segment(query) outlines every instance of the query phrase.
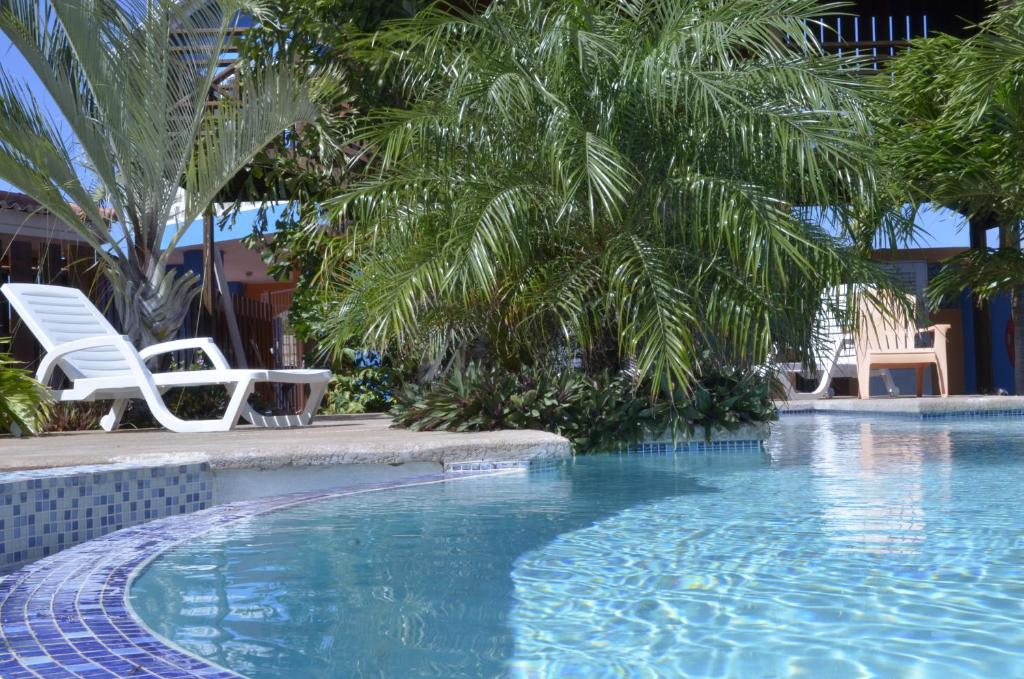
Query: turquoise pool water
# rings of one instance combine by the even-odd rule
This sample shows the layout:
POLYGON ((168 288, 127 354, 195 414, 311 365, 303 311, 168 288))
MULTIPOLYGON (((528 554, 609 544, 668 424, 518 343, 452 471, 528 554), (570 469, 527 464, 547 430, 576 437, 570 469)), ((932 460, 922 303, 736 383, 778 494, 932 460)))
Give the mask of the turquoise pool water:
POLYGON ((767 452, 657 457, 594 456, 580 459, 558 471, 467 480, 333 499, 258 517, 166 553, 149 567, 131 589, 132 606, 149 626, 187 649, 253 678, 308 677, 985 677, 1024 677, 1024 422, 1001 419, 935 423, 796 416, 778 422, 767 452))

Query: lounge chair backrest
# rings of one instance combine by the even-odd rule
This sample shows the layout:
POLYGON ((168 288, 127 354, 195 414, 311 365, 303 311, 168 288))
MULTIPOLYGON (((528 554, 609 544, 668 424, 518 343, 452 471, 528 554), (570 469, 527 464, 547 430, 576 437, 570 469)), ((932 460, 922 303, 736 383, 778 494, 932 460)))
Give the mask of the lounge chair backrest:
MULTIPOLYGON (((870 351, 892 352, 915 348, 920 330, 913 316, 904 308, 895 304, 885 314, 867 298, 861 297, 859 304, 859 320, 856 339, 857 350, 863 353, 870 351)), ((912 309, 916 303, 916 297, 911 294, 906 296, 912 309)))
MULTIPOLYGON (((75 288, 35 284, 9 283, 0 288, 25 325, 31 330, 46 352, 52 351, 55 347, 71 341, 105 335, 120 335, 82 291, 75 288)), ((74 352, 59 361, 60 368, 71 379, 114 376, 130 373, 130 367, 118 349, 113 347, 99 347, 74 352)))
POLYGON ((825 291, 822 296, 822 305, 815 319, 815 334, 819 341, 815 355, 816 363, 819 368, 825 365, 833 358, 840 365, 855 364, 856 358, 852 343, 847 341, 850 336, 849 329, 843 325, 833 309, 844 314, 848 306, 849 296, 847 285, 841 285, 825 291), (833 299, 835 307, 831 306, 833 299))

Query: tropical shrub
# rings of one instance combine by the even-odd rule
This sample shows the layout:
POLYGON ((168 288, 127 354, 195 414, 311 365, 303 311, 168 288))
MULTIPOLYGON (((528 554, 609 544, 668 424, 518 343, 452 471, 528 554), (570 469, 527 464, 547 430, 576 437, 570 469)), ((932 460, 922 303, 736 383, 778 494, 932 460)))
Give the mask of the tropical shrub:
MULTIPOLYGON (((31 376, 29 372, 20 368, 17 363, 6 354, 0 351, 0 433, 11 432, 17 434, 24 432, 38 433, 48 418, 51 405, 51 401, 45 388, 31 376)), ((6 344, 7 340, 0 339, 0 344, 6 344)))
POLYGON ((347 183, 328 207, 345 229, 324 231, 324 239, 345 242, 322 260, 316 330, 321 341, 337 350, 354 342, 409 354, 432 367, 482 360, 515 371, 561 349, 580 353, 585 373, 618 372, 631 357, 652 395, 665 382, 690 388, 700 371, 696 361, 703 347, 715 344, 737 365, 762 365, 776 344, 807 346, 823 288, 878 275, 869 263, 795 205, 843 205, 874 190, 862 91, 870 87, 851 73, 852 62, 824 53, 815 39, 816 21, 833 8, 812 0, 597 0, 510 0, 492 3, 478 13, 463 13, 454 2, 436 5, 411 19, 391 22, 357 46, 405 89, 409 105, 375 109, 361 120, 354 143, 367 167, 363 180, 347 183))
POLYGON ((714 361, 704 362, 705 366, 691 391, 687 392, 677 387, 669 399, 664 393, 658 407, 663 414, 660 419, 677 428, 681 425, 689 436, 697 432, 709 438, 714 427, 731 431, 743 425, 769 422, 777 419, 777 410, 772 399, 773 377, 762 372, 748 370, 714 361))
MULTIPOLYGON (((184 419, 208 419, 222 416, 229 401, 229 394, 223 386, 173 388, 163 394, 164 401, 173 414, 184 419)), ((43 430, 47 432, 63 432, 99 429, 101 418, 106 415, 112 405, 112 401, 95 401, 91 402, 64 402, 55 404, 43 430)), ((126 429, 157 428, 161 426, 151 414, 145 401, 133 399, 129 401, 121 420, 120 427, 126 429)))
MULTIPOLYGON (((101 419, 110 409, 112 402, 108 401, 93 401, 89 402, 77 401, 70 402, 58 402, 54 404, 50 415, 43 427, 43 432, 52 433, 95 430, 99 428, 101 419)), ((129 403, 129 410, 135 404, 129 403)))
POLYGON ((332 367, 332 375, 320 413, 325 414, 347 414, 385 412, 392 407, 394 400, 394 393, 402 381, 403 375, 375 352, 348 348, 344 351, 332 367))
POLYGON ((777 413, 768 393, 768 378, 732 368, 708 368, 687 394, 676 386, 676 394, 663 394, 654 400, 627 375, 605 372, 593 375, 562 367, 532 367, 513 371, 472 362, 463 370, 453 370, 443 379, 426 385, 410 384, 397 394, 392 411, 396 424, 415 430, 484 431, 503 429, 535 429, 556 433, 570 439, 578 452, 613 450, 646 437, 709 435, 715 426, 730 430, 743 424, 772 421, 777 413), (682 400, 671 402, 671 395, 682 400))
POLYGON ((274 18, 251 27, 241 39, 240 50, 244 59, 259 63, 289 62, 323 80, 336 81, 329 101, 325 103, 331 112, 317 126, 299 126, 284 140, 272 144, 254 158, 249 170, 229 187, 239 208, 243 203, 261 203, 247 245, 261 252, 268 264, 268 273, 282 281, 297 275, 297 286, 289 316, 294 329, 302 339, 315 339, 318 319, 310 290, 316 287, 321 261, 339 257, 330 238, 311 238, 306 227, 317 224, 327 233, 343 230, 339 221, 328 227, 321 202, 337 194, 337 186, 360 174, 365 165, 349 161, 358 150, 343 143, 352 133, 355 118, 378 106, 401 104, 401 93, 393 82, 353 57, 353 40, 362 32, 375 31, 384 20, 411 16, 428 3, 422 0, 271 0, 263 4, 264 12, 274 18), (271 224, 268 208, 274 206, 273 238, 263 238, 271 224))

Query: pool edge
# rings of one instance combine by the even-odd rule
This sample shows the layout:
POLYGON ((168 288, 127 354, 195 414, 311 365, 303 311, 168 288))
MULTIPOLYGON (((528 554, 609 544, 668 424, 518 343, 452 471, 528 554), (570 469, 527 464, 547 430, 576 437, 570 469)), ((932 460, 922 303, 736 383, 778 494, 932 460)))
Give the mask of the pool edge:
POLYGON ((236 679, 244 676, 194 654, 149 628, 130 604, 131 583, 160 555, 189 539, 194 539, 222 526, 315 501, 401 488, 521 473, 523 468, 431 474, 409 479, 289 494, 216 506, 193 513, 166 517, 123 529, 80 544, 30 564, 0 579, 0 675, 10 679, 35 678, 63 670, 73 676, 102 675, 103 670, 115 677, 126 676, 219 679, 236 679))

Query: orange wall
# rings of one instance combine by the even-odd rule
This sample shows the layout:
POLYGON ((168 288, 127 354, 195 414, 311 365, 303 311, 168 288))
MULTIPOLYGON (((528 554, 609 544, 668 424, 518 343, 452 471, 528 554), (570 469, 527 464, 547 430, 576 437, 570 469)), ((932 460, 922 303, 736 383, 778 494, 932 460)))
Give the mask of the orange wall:
POLYGON ((259 301, 263 293, 270 292, 275 292, 283 290, 290 290, 295 288, 295 283, 291 282, 277 282, 273 283, 245 283, 244 288, 245 296, 251 299, 259 301))

